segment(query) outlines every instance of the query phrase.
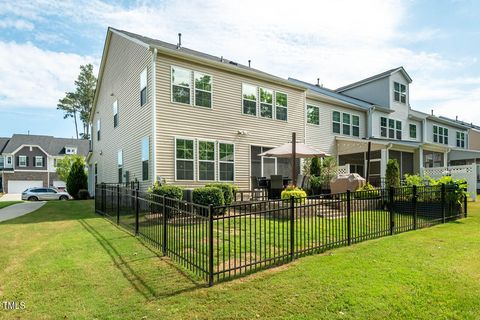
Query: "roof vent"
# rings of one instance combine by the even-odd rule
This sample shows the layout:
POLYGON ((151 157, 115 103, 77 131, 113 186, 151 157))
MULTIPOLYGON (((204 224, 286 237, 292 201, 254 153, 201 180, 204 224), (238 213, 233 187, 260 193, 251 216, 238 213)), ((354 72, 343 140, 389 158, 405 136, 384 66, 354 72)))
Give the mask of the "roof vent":
POLYGON ((435 110, 431 109, 431 115, 434 116, 434 111, 435 110))
POLYGON ((220 62, 224 62, 224 60, 223 56, 221 56, 220 61, 220 62))
POLYGON ((178 33, 178 40, 177 49, 180 49, 181 47, 181 40, 182 34, 180 33, 178 33))
POLYGON ((456 117, 456 121, 458 122, 458 114, 456 117))
POLYGON ((248 62, 248 66, 250 69, 251 65, 251 61, 249 58, 248 62))
POLYGON ((316 86, 320 87, 320 78, 317 78, 317 82, 316 86))
POLYGON ((233 61, 229 61, 229 65, 230 64, 237 66, 238 66, 238 63, 233 61))

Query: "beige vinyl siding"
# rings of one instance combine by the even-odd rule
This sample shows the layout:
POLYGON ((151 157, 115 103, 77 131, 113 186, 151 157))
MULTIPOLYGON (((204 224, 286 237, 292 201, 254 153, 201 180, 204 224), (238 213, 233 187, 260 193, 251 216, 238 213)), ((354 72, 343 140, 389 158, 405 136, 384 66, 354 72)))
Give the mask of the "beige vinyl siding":
MULTIPOLYGON (((152 181, 142 181, 141 144, 142 137, 151 136, 152 132, 152 102, 151 77, 152 53, 146 48, 113 33, 111 39, 110 47, 108 51, 96 108, 92 123, 93 153, 90 163, 94 168, 94 163, 98 163, 98 182, 118 182, 117 157, 118 150, 123 150, 123 172, 130 171, 130 182, 137 178, 144 190, 152 181), (144 106, 140 107, 140 74, 147 67, 147 102, 144 106), (119 125, 114 128, 112 103, 118 99, 118 109, 119 125), (96 131, 97 119, 101 118, 101 140, 97 142, 96 131)), ((150 161, 149 177, 153 177, 152 166, 150 161)), ((150 159, 152 159, 152 150, 150 150, 150 159)))
MULTIPOLYGON (((157 174, 168 182, 186 186, 194 186, 205 184, 197 181, 175 181, 175 163, 174 146, 175 136, 214 140, 235 144, 235 183, 244 189, 249 188, 250 178, 250 145, 271 146, 277 146, 290 141, 292 132, 296 130, 299 141, 304 139, 304 91, 245 77, 214 68, 160 55, 157 58, 157 120, 157 174), (212 84, 212 105, 211 109, 176 103, 171 103, 171 66, 176 66, 211 75, 213 79, 212 84), (288 122, 242 114, 242 82, 286 93, 288 97, 288 122), (245 135, 238 134, 238 131, 246 131, 245 135)), ((195 160, 195 171, 198 172, 198 164, 195 160)), ((218 165, 216 175, 218 180, 218 165)))
POLYGON ((313 98, 307 98, 306 104, 319 107, 319 125, 311 124, 306 124, 306 144, 315 147, 322 151, 335 155, 336 151, 335 142, 335 135, 347 137, 358 138, 351 135, 350 136, 333 133, 332 116, 333 111, 359 116, 360 131, 359 138, 364 138, 366 135, 366 113, 361 111, 356 110, 349 108, 331 104, 312 99, 313 98))

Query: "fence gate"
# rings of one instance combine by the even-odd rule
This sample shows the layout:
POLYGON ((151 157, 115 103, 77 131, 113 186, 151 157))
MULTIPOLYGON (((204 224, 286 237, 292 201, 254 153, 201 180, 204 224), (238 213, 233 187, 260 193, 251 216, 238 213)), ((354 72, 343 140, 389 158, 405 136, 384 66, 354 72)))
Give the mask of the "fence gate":
POLYGON ((471 165, 451 166, 446 167, 424 168, 423 171, 423 175, 427 175, 432 178, 437 179, 447 174, 451 175, 455 179, 463 179, 467 181, 468 187, 468 191, 472 200, 476 202, 477 188, 477 167, 476 163, 471 165))

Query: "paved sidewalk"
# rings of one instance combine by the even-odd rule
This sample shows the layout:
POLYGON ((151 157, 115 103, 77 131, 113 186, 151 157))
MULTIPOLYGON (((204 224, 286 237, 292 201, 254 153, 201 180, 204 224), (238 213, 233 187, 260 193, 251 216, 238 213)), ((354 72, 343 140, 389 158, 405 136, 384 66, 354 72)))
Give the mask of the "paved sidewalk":
POLYGON ((41 202, 28 202, 20 203, 9 206, 2 209, 0 209, 0 222, 12 219, 32 212, 38 209, 44 205, 46 203, 43 201, 41 202))
POLYGON ((5 194, 2 196, 0 196, 0 201, 21 201, 21 194, 5 194))

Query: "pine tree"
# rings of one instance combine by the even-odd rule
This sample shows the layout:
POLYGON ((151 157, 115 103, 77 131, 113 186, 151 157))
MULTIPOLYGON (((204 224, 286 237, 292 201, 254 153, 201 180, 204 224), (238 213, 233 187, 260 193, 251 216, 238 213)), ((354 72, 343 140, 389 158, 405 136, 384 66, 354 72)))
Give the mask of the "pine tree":
POLYGON ((68 193, 77 200, 79 197, 79 190, 88 188, 87 180, 87 176, 83 162, 79 160, 73 162, 68 176, 66 185, 68 193))

